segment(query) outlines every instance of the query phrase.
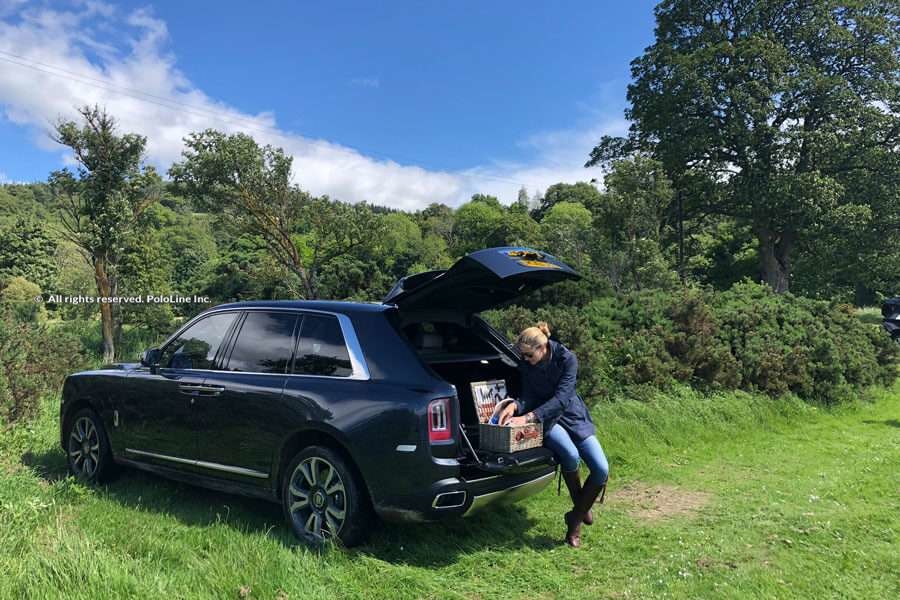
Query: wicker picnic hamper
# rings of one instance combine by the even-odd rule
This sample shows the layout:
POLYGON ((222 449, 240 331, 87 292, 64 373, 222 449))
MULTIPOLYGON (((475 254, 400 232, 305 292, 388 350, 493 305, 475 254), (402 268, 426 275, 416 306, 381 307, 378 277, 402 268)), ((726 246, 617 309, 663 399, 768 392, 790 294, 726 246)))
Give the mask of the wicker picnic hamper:
POLYGON ((499 452, 510 453, 541 446, 543 440, 542 423, 536 423, 517 426, 505 426, 486 424, 479 424, 479 446, 484 449, 499 452))
POLYGON ((506 397, 506 391, 505 380, 471 382, 472 394, 479 420, 479 448, 496 452, 510 453, 541 446, 543 441, 542 423, 529 424, 518 426, 509 426, 493 425, 488 422, 496 409, 499 402, 506 397))

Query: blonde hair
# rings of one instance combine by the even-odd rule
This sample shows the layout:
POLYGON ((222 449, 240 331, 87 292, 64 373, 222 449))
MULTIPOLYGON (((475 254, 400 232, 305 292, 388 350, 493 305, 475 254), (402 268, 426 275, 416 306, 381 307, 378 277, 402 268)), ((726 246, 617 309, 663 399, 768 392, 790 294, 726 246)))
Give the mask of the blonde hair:
POLYGON ((533 350, 546 345, 551 333, 549 326, 546 322, 541 321, 536 324, 523 330, 519 335, 516 342, 516 347, 520 350, 524 349, 533 350))

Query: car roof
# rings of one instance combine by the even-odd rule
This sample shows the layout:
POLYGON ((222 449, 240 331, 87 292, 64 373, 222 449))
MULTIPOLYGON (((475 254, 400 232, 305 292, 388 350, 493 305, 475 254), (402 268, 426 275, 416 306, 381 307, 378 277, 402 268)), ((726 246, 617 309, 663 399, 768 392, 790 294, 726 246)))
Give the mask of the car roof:
POLYGON ((393 307, 377 302, 360 302, 325 300, 262 300, 258 301, 246 301, 221 304, 210 308, 209 311, 229 308, 234 309, 261 308, 302 309, 346 313, 373 312, 383 312, 393 307))

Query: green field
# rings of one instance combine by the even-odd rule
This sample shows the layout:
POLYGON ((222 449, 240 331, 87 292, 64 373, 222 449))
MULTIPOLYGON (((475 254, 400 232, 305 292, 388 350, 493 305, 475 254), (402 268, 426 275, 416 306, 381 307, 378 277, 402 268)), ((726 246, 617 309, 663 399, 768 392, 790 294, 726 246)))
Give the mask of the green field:
POLYGON ((852 406, 826 411, 789 399, 773 400, 739 392, 704 398, 686 389, 646 403, 624 402, 599 406, 593 411, 613 472, 606 504, 595 509, 595 525, 584 528, 582 549, 570 549, 561 543, 567 499, 548 489, 525 502, 470 519, 441 525, 380 527, 368 545, 349 551, 332 548, 316 553, 294 543, 275 505, 197 489, 128 470, 116 480, 98 489, 84 487, 65 477, 64 458, 56 442, 55 400, 47 399, 43 417, 31 427, 0 432, 0 598, 305 598, 309 597, 410 598, 695 597, 900 598, 900 388, 876 392, 852 406))

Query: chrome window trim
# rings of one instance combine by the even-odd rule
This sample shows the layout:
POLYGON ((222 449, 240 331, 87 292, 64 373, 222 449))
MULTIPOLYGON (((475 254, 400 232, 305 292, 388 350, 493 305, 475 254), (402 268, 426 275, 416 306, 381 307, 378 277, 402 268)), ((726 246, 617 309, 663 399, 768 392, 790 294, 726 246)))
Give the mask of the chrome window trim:
POLYGON ((268 474, 255 470, 239 467, 197 460, 187 459, 127 448, 126 447, 125 452, 138 455, 151 457, 178 463, 190 465, 215 470, 243 475, 259 478, 269 478, 268 474))
MULTIPOLYGON (((209 310, 202 313, 183 326, 159 347, 164 348, 183 331, 201 319, 222 312, 261 311, 284 311, 297 313, 301 316, 306 313, 322 314, 337 317, 350 359, 352 372, 350 376, 343 377, 339 376, 292 373, 269 373, 242 371, 229 371, 213 369, 177 369, 181 371, 206 372, 257 375, 271 375, 297 377, 321 378, 337 380, 370 380, 371 376, 360 344, 351 320, 346 314, 325 310, 294 307, 233 307, 209 310)), ((167 369, 171 367, 159 367, 167 369)))

